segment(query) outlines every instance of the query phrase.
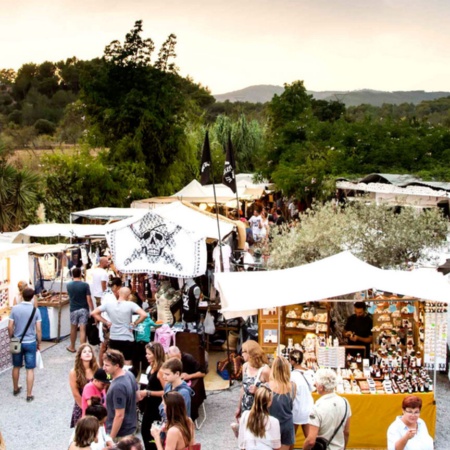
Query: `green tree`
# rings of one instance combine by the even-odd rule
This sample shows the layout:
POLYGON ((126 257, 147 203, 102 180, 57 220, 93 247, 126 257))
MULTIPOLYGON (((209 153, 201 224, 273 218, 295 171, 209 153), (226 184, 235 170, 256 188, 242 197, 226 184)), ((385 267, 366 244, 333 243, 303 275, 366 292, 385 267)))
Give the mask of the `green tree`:
POLYGON ((155 45, 152 40, 142 38, 142 21, 137 21, 133 29, 126 36, 123 44, 118 41, 114 41, 106 47, 103 59, 92 63, 86 69, 82 78, 82 100, 86 107, 89 127, 94 128, 96 139, 103 140, 105 146, 109 148, 110 160, 117 163, 125 161, 137 161, 145 167, 148 186, 153 195, 165 195, 173 192, 174 180, 181 180, 185 178, 183 174, 174 175, 174 170, 184 170, 177 162, 187 145, 186 126, 191 121, 197 122, 200 109, 197 100, 200 96, 203 100, 207 92, 190 81, 179 76, 174 65, 171 61, 175 54, 175 36, 171 35, 164 44, 154 65, 150 64, 155 45))
POLYGON ((81 150, 70 154, 55 153, 44 156, 42 160, 45 191, 43 202, 45 208, 47 220, 67 223, 70 211, 74 211, 107 205, 121 207, 128 207, 132 201, 138 198, 145 198, 149 194, 145 187, 144 169, 138 163, 126 162, 120 165, 107 164, 107 155, 101 154, 96 157, 91 154, 87 148, 82 148, 81 150))
POLYGON ((308 263, 330 256, 347 249, 366 262, 380 268, 404 268, 424 257, 428 249, 440 247, 445 241, 448 227, 447 222, 437 208, 418 213, 414 208, 405 207, 399 212, 385 205, 351 205, 343 208, 327 202, 324 206, 317 205, 300 216, 300 222, 295 226, 287 228, 280 234, 274 234, 271 246, 270 266, 274 269, 286 268, 308 263))

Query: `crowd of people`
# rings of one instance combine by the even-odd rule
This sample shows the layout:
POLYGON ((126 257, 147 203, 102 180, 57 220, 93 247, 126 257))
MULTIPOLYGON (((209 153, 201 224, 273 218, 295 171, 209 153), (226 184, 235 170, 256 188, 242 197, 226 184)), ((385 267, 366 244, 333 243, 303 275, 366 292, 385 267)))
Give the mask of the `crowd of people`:
MULTIPOLYGON (((297 430, 301 425, 304 436, 303 450, 316 450, 320 449, 341 450, 347 448, 350 432, 351 407, 348 401, 335 393, 337 382, 336 372, 331 369, 320 369, 315 373, 302 367, 303 353, 299 350, 293 350, 287 359, 283 357, 276 357, 269 369, 267 356, 256 342, 248 341, 243 344, 242 353, 244 360, 242 389, 236 414, 237 421, 231 425, 238 437, 238 448, 248 450, 263 450, 267 449, 288 450, 294 448, 297 430), (314 403, 312 393, 315 389, 320 398, 314 403)), ((387 450, 433 450, 433 439, 429 434, 425 422, 419 418, 422 405, 420 397, 410 395, 403 398, 402 407, 402 415, 396 418, 387 431, 387 450)))
MULTIPOLYGON (((134 373, 125 364, 125 356, 117 349, 108 349, 103 355, 102 368, 98 363, 94 348, 88 343, 81 344, 76 352, 74 365, 69 374, 69 383, 74 399, 74 406, 70 426, 76 428, 70 444, 70 450, 77 450, 85 447, 95 450, 110 448, 137 450, 150 449, 182 450, 195 444, 195 427, 191 415, 191 400, 194 393, 184 378, 190 376, 184 372, 180 349, 173 346, 166 355, 162 344, 152 342, 146 345, 146 354, 149 365, 145 382, 141 378, 139 384, 134 373), (138 428, 138 415, 141 415, 141 427, 142 441, 137 438, 131 440, 138 428), (133 441, 132 447, 127 447, 124 442, 133 441), (84 420, 89 416, 94 416, 96 420, 84 420), (86 441, 93 438, 87 447, 86 441)), ((184 354, 188 359, 191 355, 184 354)))
MULTIPOLYGON (((148 313, 130 299, 131 289, 122 286, 121 278, 111 279, 111 290, 107 290, 102 266, 95 274, 97 289, 92 296, 90 286, 82 281, 79 269, 73 269, 73 280, 69 285, 71 332, 68 351, 74 354, 74 365, 69 374, 69 384, 74 401, 70 424, 74 430, 68 450, 92 449, 101 450, 110 448, 136 450, 180 450, 201 448, 196 442, 194 421, 198 415, 193 401, 194 391, 189 384, 205 376, 206 370, 190 355, 173 346, 165 349, 158 341, 145 344, 145 365, 135 367, 136 348, 133 330, 148 317, 148 313), (86 340, 86 327, 90 316, 101 326, 102 340, 99 354, 86 340), (140 414, 142 440, 136 436, 140 414), (145 382, 136 379, 141 369, 145 374, 145 382), (80 345, 75 349, 78 328, 80 345)), ((335 393, 337 381, 335 371, 321 368, 315 373, 304 368, 302 350, 293 350, 287 358, 276 357, 270 367, 266 354, 256 341, 248 340, 242 344, 242 356, 244 360, 242 386, 233 428, 237 436, 237 448, 248 450, 276 449, 287 450, 294 448, 297 431, 301 426, 304 439, 303 450, 319 449, 320 443, 331 450, 345 449, 349 440, 352 411, 348 401, 335 393), (315 389, 320 398, 314 403, 312 393, 315 389)), ((19 383, 20 368, 25 364, 27 387, 27 402, 33 401, 34 368, 42 337, 40 313, 33 303, 34 290, 24 287, 21 293, 22 301, 12 309, 8 327, 10 338, 21 339, 21 351, 13 355, 13 395, 18 395, 22 389, 19 383)), ((424 421, 419 418, 422 403, 419 397, 410 395, 403 399, 402 413, 387 430, 388 450, 431 450, 434 444, 424 421)), ((355 342, 367 345, 371 339, 364 330, 370 327, 363 303, 355 305, 355 314, 346 326, 346 331, 355 342)), ((264 217, 259 220, 257 211, 253 223, 264 226, 264 217)), ((103 267, 108 261, 102 258, 103 267)))

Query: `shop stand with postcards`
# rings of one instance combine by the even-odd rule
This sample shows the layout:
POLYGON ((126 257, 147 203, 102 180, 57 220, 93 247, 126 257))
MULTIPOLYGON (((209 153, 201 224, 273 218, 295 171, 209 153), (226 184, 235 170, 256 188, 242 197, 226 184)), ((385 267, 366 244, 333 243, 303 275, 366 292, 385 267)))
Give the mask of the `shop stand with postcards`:
MULTIPOLYGON (((386 431, 394 419, 404 397, 411 394, 419 396, 423 402, 421 417, 426 423, 430 434, 434 437, 436 425, 436 404, 435 399, 436 371, 446 368, 447 323, 446 318, 450 287, 442 275, 429 271, 402 272, 377 269, 360 261, 347 251, 321 261, 300 267, 264 273, 264 280, 256 273, 219 275, 218 280, 219 291, 226 300, 227 306, 222 312, 228 318, 251 314, 255 307, 277 310, 278 321, 269 322, 259 308, 259 318, 266 322, 260 325, 260 329, 278 329, 278 345, 264 343, 260 336, 260 342, 268 353, 286 356, 292 348, 304 349, 307 368, 315 370, 319 367, 335 368, 338 379, 337 392, 349 400, 353 413, 352 430, 348 446, 352 448, 386 448, 386 431), (361 346, 361 354, 353 354, 354 346, 342 337, 345 319, 353 313, 353 304, 364 299, 373 318, 372 334, 373 338, 368 356, 365 346, 361 346), (280 292, 280 286, 288 279, 302 279, 301 288, 295 294, 297 302, 291 292, 280 292), (239 305, 236 286, 239 286, 239 299, 251 293, 258 303, 239 305), (318 285, 316 281, 322 273, 332 274, 323 285, 318 285), (353 286, 364 286, 366 290, 351 290, 353 286), (347 316, 339 315, 340 310, 348 310, 347 316), (378 286, 390 291, 372 290, 378 286), (329 294, 320 299, 320 292, 329 294), (398 295, 389 293, 398 291, 398 295)), ((295 448, 301 448, 300 432, 295 448)))

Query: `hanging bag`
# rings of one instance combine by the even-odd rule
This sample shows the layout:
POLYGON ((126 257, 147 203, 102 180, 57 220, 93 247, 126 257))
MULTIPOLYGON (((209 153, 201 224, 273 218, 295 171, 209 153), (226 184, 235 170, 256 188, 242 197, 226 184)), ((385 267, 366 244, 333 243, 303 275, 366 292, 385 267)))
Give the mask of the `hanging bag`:
POLYGON ((36 311, 36 307, 33 307, 33 310, 26 326, 21 338, 20 339, 16 337, 11 338, 10 343, 10 353, 13 354, 20 354, 21 352, 21 344, 34 316, 36 311))
POLYGON ((215 330, 214 319, 212 315, 208 309, 204 322, 204 329, 206 334, 213 335, 215 334, 215 330))
POLYGON ((333 434, 329 440, 326 439, 322 437, 317 437, 314 445, 311 450, 327 450, 330 444, 340 428, 343 424, 346 418, 347 414, 347 405, 348 407, 347 401, 344 397, 343 399, 345 403, 345 411, 344 416, 338 427, 335 430, 333 434))

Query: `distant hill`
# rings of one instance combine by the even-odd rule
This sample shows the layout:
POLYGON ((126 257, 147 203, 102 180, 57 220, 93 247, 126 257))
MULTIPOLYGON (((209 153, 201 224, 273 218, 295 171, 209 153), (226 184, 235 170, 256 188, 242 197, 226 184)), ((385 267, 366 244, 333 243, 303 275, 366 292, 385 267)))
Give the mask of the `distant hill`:
MULTIPOLYGON (((338 100, 342 102, 347 106, 357 106, 363 104, 370 104, 374 106, 380 106, 384 103, 394 104, 409 103, 418 104, 423 101, 428 101, 450 96, 450 92, 403 91, 379 91, 367 89, 362 90, 348 91, 308 91, 315 99, 331 101, 332 100, 338 100)), ((284 90, 283 86, 269 85, 255 85, 240 90, 214 96, 218 102, 223 102, 227 100, 231 102, 237 102, 264 103, 270 101, 275 94, 280 95, 284 90)))

